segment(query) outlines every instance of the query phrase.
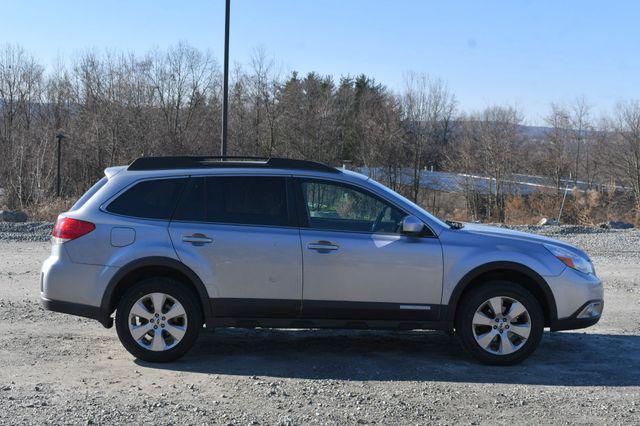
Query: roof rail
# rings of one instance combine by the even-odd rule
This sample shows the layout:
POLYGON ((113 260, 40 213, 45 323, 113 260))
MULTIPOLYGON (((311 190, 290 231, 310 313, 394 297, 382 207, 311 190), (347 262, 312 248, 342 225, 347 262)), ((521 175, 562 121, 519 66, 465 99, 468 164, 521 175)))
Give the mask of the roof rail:
POLYGON ((338 169, 322 163, 304 160, 279 158, 234 156, 165 156, 163 157, 141 157, 136 159, 128 166, 127 170, 131 171, 154 170, 182 169, 203 168, 260 168, 309 170, 334 173, 340 173, 338 169))

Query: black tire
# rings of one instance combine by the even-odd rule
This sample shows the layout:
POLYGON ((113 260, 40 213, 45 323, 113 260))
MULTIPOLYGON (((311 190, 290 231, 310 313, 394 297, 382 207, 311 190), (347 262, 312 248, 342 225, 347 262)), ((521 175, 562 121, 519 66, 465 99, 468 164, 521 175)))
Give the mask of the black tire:
MULTIPOLYGON (((544 315, 539 302, 529 291, 516 283, 508 281, 492 281, 481 284, 465 295, 457 311, 456 318, 456 332, 459 337, 464 348, 476 359, 484 364, 497 365, 511 365, 519 363, 532 354, 540 343, 544 329, 544 315), (485 301, 498 296, 510 298, 520 302, 527 309, 530 326, 530 334, 519 349, 512 353, 503 355, 492 353, 482 348, 475 339, 474 332, 473 319, 476 312, 485 301)), ((495 345, 501 341, 503 334, 494 341, 495 345)), ((481 326, 479 331, 484 332, 481 326)))
POLYGON ((172 279, 163 277, 142 280, 131 287, 123 296, 119 302, 116 313, 116 328, 119 339, 128 352, 139 359, 150 362, 170 362, 182 357, 194 344, 202 327, 202 313, 200 305, 195 295, 182 283, 172 279), (135 340, 129 329, 129 314, 133 306, 141 297, 152 293, 163 293, 170 296, 181 304, 186 314, 186 330, 181 340, 171 348, 161 351, 155 351, 145 348, 135 340))

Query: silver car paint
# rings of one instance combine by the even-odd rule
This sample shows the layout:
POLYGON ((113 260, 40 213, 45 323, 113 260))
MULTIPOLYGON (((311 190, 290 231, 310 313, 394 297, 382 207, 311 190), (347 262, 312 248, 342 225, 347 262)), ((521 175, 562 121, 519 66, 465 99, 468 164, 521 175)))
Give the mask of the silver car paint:
POLYGON ((41 288, 41 297, 51 300, 63 301, 99 307, 107 284, 117 272, 118 268, 109 266, 80 264, 72 262, 67 253, 65 244, 54 244, 50 255, 43 264, 41 272, 42 277, 41 288))
MULTIPOLYGON (((393 262, 371 262, 367 255, 376 256, 376 250, 360 253, 357 244, 345 251, 332 276, 306 275, 303 279, 310 284, 304 297, 448 304, 454 289, 462 277, 475 268, 490 261, 509 261, 525 265, 545 278, 555 297, 560 319, 571 314, 587 300, 602 298, 602 285, 597 278, 569 270, 542 246, 542 242, 551 242, 583 255, 581 250, 561 242, 528 234, 470 224, 460 230, 451 229, 417 206, 396 195, 392 191, 358 173, 344 171, 340 174, 316 172, 316 171, 262 170, 263 175, 290 175, 345 181, 367 189, 421 219, 438 238, 411 247, 416 250, 407 255, 407 245, 397 252, 405 256, 393 262), (356 279, 355 287, 333 286, 331 292, 321 287, 322 283, 341 279, 343 283, 356 279), (357 280, 371 278, 379 285, 368 294, 357 280), (344 253, 351 256, 353 270, 347 270, 344 253), (386 279, 402 284, 400 287, 387 284, 386 279), (364 273, 357 270, 368 264, 370 270, 364 273), (413 270, 415 272, 414 283, 410 283, 413 270)), ((213 260, 213 265, 205 260, 208 257, 179 249, 177 254, 171 239, 168 221, 143 220, 109 214, 100 209, 108 200, 138 180, 186 175, 248 175, 257 173, 255 169, 197 169, 168 171, 126 171, 123 167, 107 169, 108 182, 77 210, 62 214, 95 223, 97 230, 79 239, 52 247, 52 253, 43 266, 43 298, 100 306, 105 287, 119 268, 137 259, 154 255, 181 260, 198 273, 207 287, 210 297, 231 294, 250 298, 271 293, 259 288, 259 281, 266 286, 274 279, 282 288, 282 294, 301 294, 294 289, 296 272, 276 273, 275 266, 286 263, 288 268, 300 261, 303 252, 317 274, 327 274, 330 257, 307 253, 304 245, 320 235, 312 235, 312 231, 304 230, 304 241, 299 241, 295 250, 296 229, 287 231, 286 262, 274 255, 280 248, 276 244, 270 253, 264 240, 258 244, 262 253, 257 264, 250 259, 255 256, 239 247, 249 247, 248 243, 233 246, 234 262, 244 262, 245 269, 226 269, 224 282, 219 280, 220 259, 213 260), (127 227, 135 229, 135 240, 122 248, 110 244, 112 228, 127 227), (242 284, 247 275, 252 279, 245 292, 242 284), (257 265, 267 268, 261 272, 256 271, 257 265)), ((206 225, 227 228, 221 232, 249 242, 258 235, 253 228, 237 232, 238 226, 206 225)), ((370 235, 359 243, 367 249, 387 239, 370 235)), ((399 247, 400 237, 390 245, 399 247)), ((230 240, 218 237, 218 242, 230 240)))
POLYGON ((565 318, 571 315, 587 301, 604 300, 604 290, 601 281, 594 275, 586 275, 567 267, 559 276, 549 277, 544 278, 552 291, 556 302, 558 318, 565 318))
POLYGON ((342 232, 302 229, 301 234, 304 263, 304 300, 317 300, 379 302, 428 304, 439 304, 441 299, 442 277, 442 252, 439 240, 435 238, 419 238, 396 235, 342 232), (335 250, 319 250, 308 246, 319 241, 325 241, 335 245, 335 250))
POLYGON ((302 296, 302 264, 299 229, 293 228, 211 224, 203 223, 172 222, 169 228, 170 235, 180 260, 197 274, 204 283, 210 298, 247 298, 270 299, 289 299, 300 300, 302 296), (183 241, 183 237, 201 234, 211 239, 210 243, 196 244, 183 241))
POLYGON ((444 254, 444 279, 442 304, 448 303, 457 283, 470 271, 487 263, 509 261, 525 266, 541 275, 549 286, 556 300, 558 318, 568 317, 583 304, 589 300, 602 299, 602 284, 596 276, 583 274, 567 267, 552 255, 541 243, 554 244, 585 256, 582 251, 565 243, 544 237, 495 227, 471 224, 467 224, 464 228, 456 230, 445 230, 440 236, 444 254))

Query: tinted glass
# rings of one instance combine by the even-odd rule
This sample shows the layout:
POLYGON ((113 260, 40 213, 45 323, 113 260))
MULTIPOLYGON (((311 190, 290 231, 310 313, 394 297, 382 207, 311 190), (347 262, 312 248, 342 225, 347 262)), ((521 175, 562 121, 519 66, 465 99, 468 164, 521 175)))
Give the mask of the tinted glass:
POLYGON ((169 220, 172 214, 181 191, 187 179, 159 179, 139 182, 125 192, 108 205, 106 210, 112 213, 128 216, 152 219, 158 219, 169 220))
POLYGON ((310 228, 333 230, 344 230, 362 232, 380 232, 399 233, 401 224, 404 214, 396 208, 365 192, 343 185, 325 182, 308 181, 301 184, 310 228))
POLYGON ((106 184, 108 180, 106 176, 97 181, 80 199, 79 198, 69 211, 73 211, 79 209, 100 189, 106 184))
POLYGON ((287 204, 285 179, 278 177, 208 177, 204 178, 192 178, 189 183, 181 200, 173 220, 258 225, 281 226, 287 226, 289 222, 287 204))

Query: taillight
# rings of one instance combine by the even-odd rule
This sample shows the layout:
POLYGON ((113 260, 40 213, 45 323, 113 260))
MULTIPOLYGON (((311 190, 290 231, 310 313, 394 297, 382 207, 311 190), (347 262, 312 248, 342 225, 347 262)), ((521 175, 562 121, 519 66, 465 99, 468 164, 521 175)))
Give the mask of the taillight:
POLYGON ((52 232, 52 240, 56 243, 61 243, 75 239, 89 233, 95 229, 95 225, 93 223, 67 217, 62 217, 57 220, 52 232))

